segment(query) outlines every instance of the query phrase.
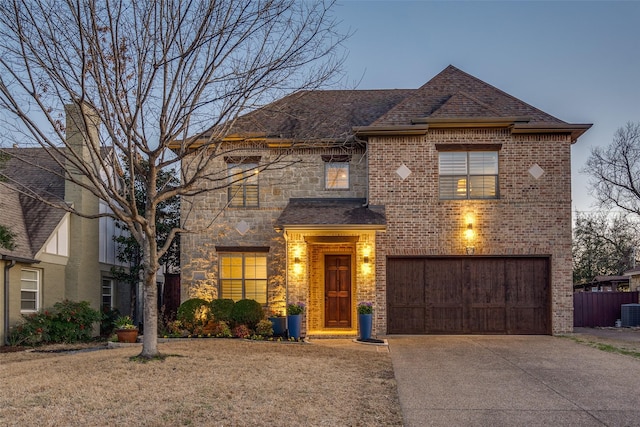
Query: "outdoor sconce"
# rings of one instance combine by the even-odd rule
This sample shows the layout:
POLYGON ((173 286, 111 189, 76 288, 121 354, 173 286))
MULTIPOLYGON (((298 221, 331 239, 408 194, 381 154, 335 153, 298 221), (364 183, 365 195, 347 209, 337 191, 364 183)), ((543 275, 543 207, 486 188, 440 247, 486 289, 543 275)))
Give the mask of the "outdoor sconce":
POLYGON ((370 263, 369 262, 369 256, 364 256, 363 261, 366 264, 370 263))
POLYGON ((299 263, 300 265, 300 258, 296 256, 294 259, 294 264, 298 265, 299 263))
POLYGON ((467 255, 473 255, 475 251, 475 247, 473 245, 472 247, 472 242, 474 235, 473 223, 469 222, 465 231, 465 237, 467 241, 466 252, 467 255))

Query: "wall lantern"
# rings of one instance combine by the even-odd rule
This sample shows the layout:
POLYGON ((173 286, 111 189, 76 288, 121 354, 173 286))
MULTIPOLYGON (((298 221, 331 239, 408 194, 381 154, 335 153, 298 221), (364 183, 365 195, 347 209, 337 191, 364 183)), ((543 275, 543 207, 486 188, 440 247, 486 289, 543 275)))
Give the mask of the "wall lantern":
POLYGON ((296 256, 295 258, 294 256, 294 264, 298 265, 299 263, 300 265, 300 258, 296 256))
POLYGON ((367 256, 365 255, 363 259, 363 262, 366 264, 370 263, 369 262, 369 256, 367 256))

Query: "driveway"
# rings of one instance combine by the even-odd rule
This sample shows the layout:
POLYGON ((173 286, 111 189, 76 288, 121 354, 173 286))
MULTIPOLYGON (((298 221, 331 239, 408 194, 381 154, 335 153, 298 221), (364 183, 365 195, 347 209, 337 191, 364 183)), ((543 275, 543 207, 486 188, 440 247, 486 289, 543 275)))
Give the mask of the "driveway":
POLYGON ((395 373, 405 426, 552 426, 640 426, 640 360, 621 355, 608 353, 575 342, 567 338, 544 336, 387 336, 395 373))

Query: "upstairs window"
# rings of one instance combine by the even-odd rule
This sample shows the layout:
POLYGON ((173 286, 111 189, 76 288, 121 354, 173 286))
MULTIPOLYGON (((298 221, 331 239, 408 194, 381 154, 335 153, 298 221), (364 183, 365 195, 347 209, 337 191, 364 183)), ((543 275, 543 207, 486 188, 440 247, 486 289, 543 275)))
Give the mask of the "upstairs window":
POLYGON ((243 158, 233 159, 229 158, 227 162, 228 176, 228 196, 229 206, 234 207, 259 207, 258 168, 258 159, 253 157, 251 158, 243 158))
POLYGON ((323 155, 322 159, 325 163, 325 190, 348 190, 350 186, 350 176, 349 167, 350 155, 323 155))
POLYGON ((243 299, 252 299, 263 305, 267 303, 267 253, 255 253, 237 252, 235 253, 220 253, 219 258, 219 272, 220 298, 231 299, 235 301, 243 299))
POLYGON ((440 151, 439 156, 439 199, 498 199, 498 151, 440 151))

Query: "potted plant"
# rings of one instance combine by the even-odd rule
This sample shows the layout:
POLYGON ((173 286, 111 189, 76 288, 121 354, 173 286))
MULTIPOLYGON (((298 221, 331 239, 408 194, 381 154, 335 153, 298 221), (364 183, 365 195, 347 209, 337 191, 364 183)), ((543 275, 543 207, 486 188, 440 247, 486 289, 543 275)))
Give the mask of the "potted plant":
POLYGON ((287 307, 287 323, 289 338, 292 338, 296 340, 300 340, 302 315, 304 312, 305 305, 301 302, 294 304, 289 304, 287 307))
POLYGON ((120 316, 114 321, 115 327, 115 331, 118 338, 118 342, 131 343, 137 342, 138 330, 130 316, 120 316))
POLYGON ((357 307, 358 317, 358 321, 359 341, 366 341, 371 339, 372 328, 372 324, 373 304, 370 302, 360 302, 357 307))
POLYGON ((284 336, 286 332, 286 318, 281 312, 277 311, 272 311, 268 318, 272 324, 273 330, 273 336, 284 336))

